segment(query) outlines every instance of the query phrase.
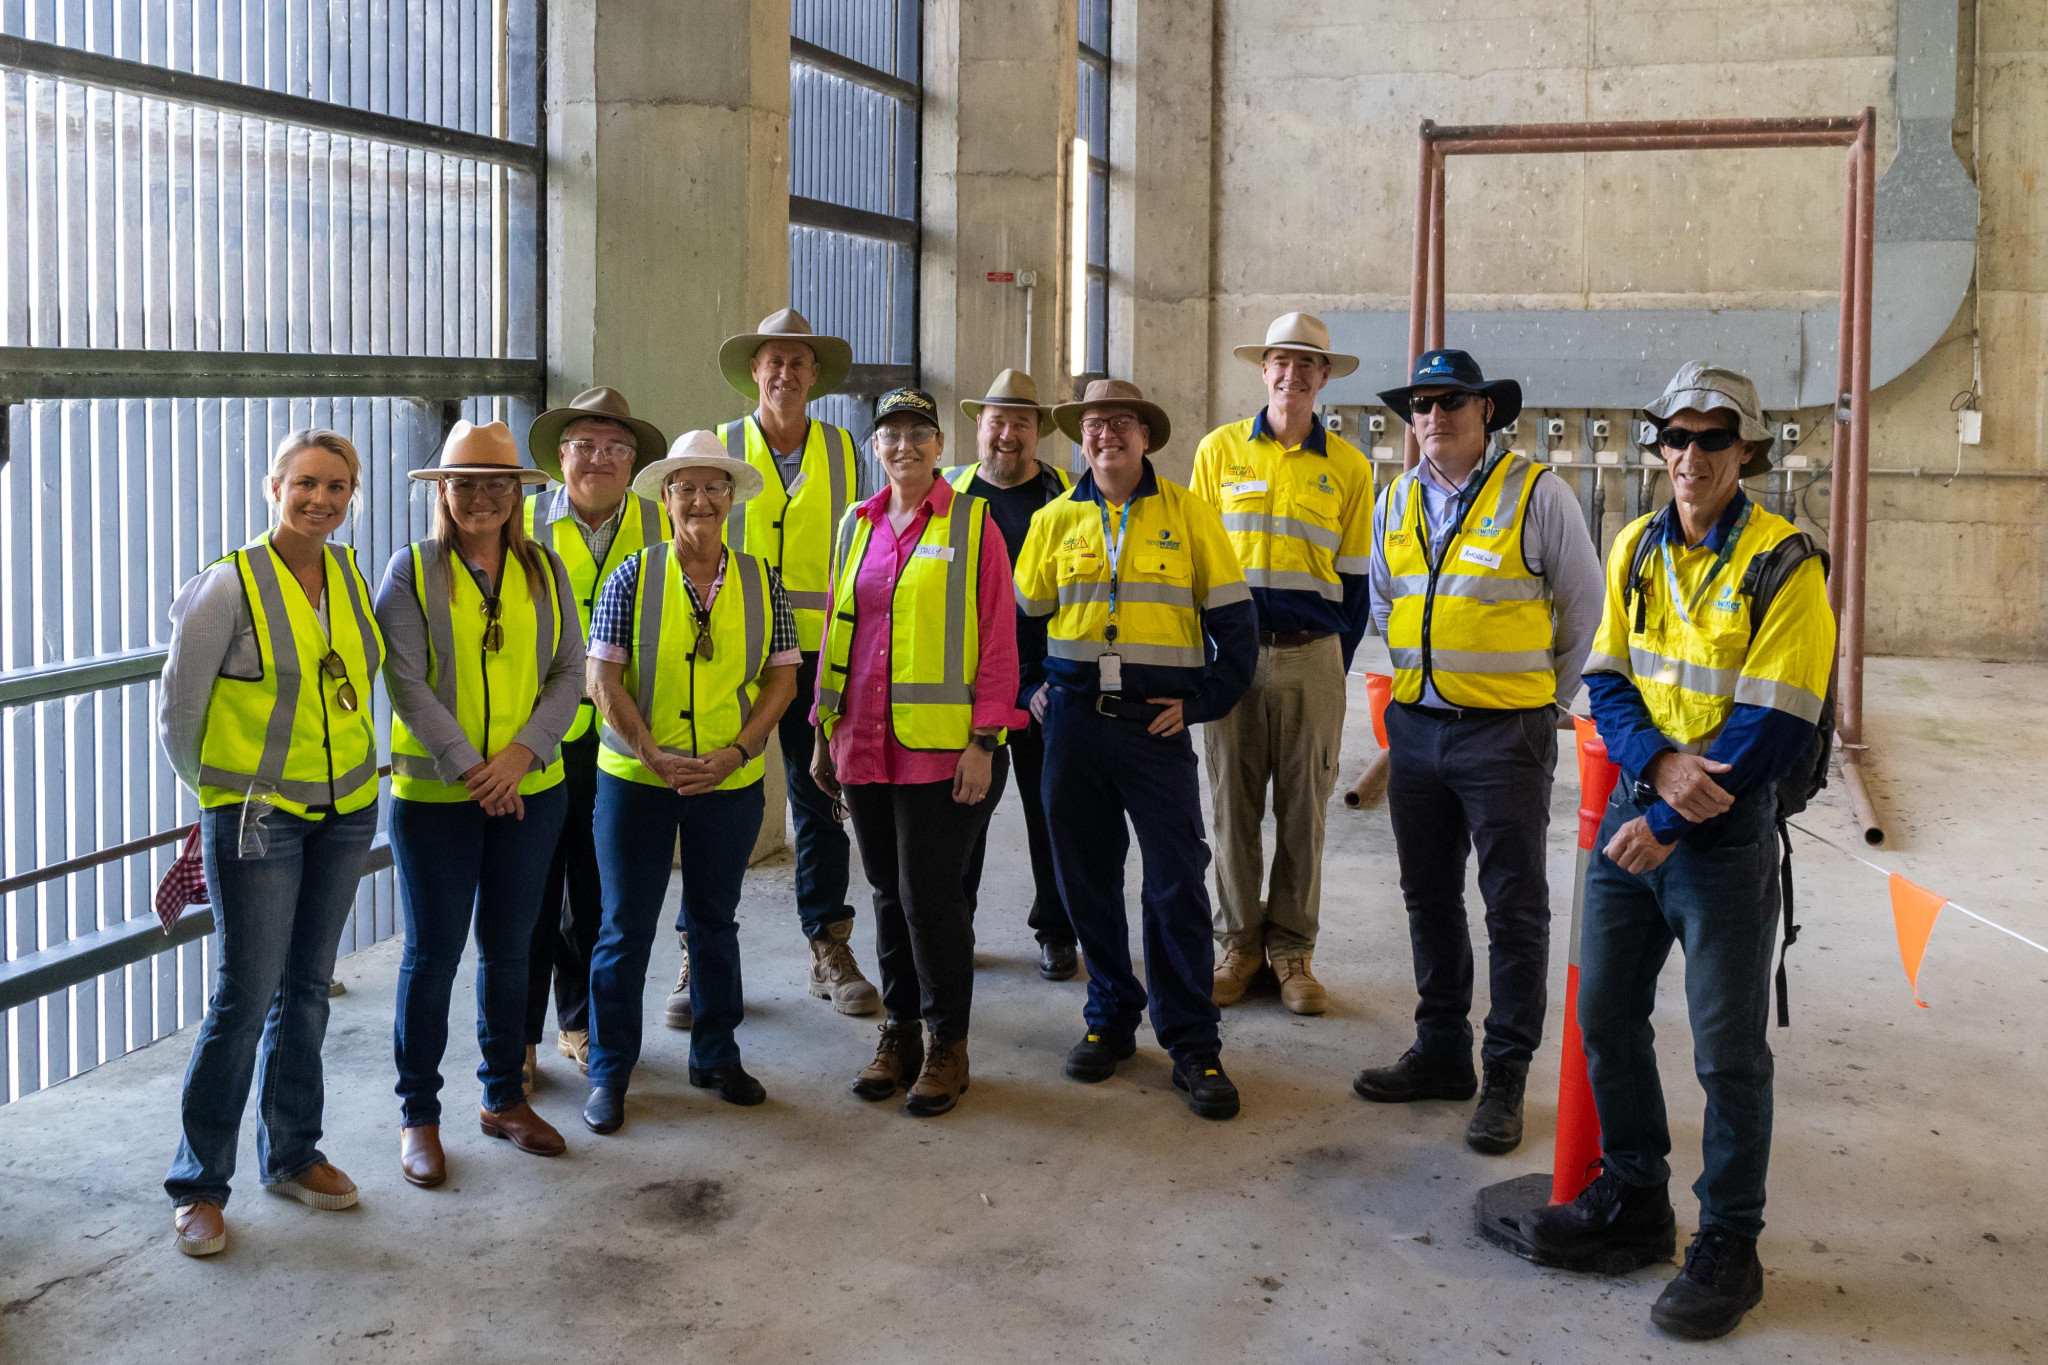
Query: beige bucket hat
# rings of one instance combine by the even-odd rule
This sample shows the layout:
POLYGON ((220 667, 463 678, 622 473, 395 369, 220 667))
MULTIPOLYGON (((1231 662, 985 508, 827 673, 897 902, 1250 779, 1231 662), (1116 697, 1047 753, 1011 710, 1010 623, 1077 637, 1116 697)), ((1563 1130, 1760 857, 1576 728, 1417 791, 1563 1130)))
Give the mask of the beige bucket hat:
POLYGON ((759 399, 759 390, 751 375, 751 362, 761 346, 771 341, 794 340, 808 344, 819 362, 820 375, 806 397, 813 401, 838 389, 852 368, 852 347, 844 339, 815 333, 809 321, 795 309, 783 309, 763 319, 756 331, 733 336, 722 343, 717 357, 720 369, 730 386, 748 398, 759 399))
POLYGON ((435 482, 459 475, 511 474, 517 476, 523 484, 546 484, 549 476, 543 471, 521 465, 517 446, 508 425, 500 421, 480 426, 460 419, 450 431, 441 449, 438 463, 431 468, 409 471, 412 480, 435 482))
POLYGON ((972 421, 976 421, 985 407, 1001 407, 1036 410, 1039 415, 1039 436, 1050 434, 1055 428, 1052 407, 1040 403, 1036 383, 1028 373, 1014 368, 1005 368, 981 400, 960 400, 959 409, 972 421))
POLYGON ((761 472, 748 462, 729 457, 722 442, 712 431, 699 429, 688 432, 677 438, 666 457, 653 462, 636 474, 632 486, 632 493, 657 501, 661 501, 665 484, 674 471, 686 468, 707 468, 719 470, 732 478, 734 484, 733 503, 737 505, 761 493, 766 485, 761 472))
POLYGON ((1263 343, 1239 345, 1232 352, 1239 359, 1256 366, 1262 364, 1266 351, 1277 348, 1307 352, 1324 356, 1331 363, 1330 378, 1339 378, 1350 375, 1358 368, 1358 356, 1332 351, 1329 328, 1321 318, 1307 312, 1291 312, 1281 316, 1270 325, 1263 343))
POLYGON ((610 387, 596 387, 580 393, 566 406, 548 410, 540 414, 530 426, 527 441, 528 452, 537 467, 559 482, 561 476, 559 449, 562 432, 571 424, 581 419, 601 419, 619 424, 633 433, 636 439, 635 472, 656 459, 667 444, 667 438, 655 424, 633 417, 625 397, 610 387))
POLYGON ((1147 425, 1150 435, 1147 453, 1163 448, 1170 438, 1170 419, 1161 407, 1144 399, 1141 389, 1130 381, 1102 379, 1089 382, 1080 400, 1056 406, 1053 410, 1054 419, 1060 430, 1077 444, 1081 441, 1080 422, 1085 413, 1093 409, 1108 406, 1122 406, 1134 410, 1147 425))
MULTIPOLYGON (((1764 418, 1754 382, 1739 372, 1695 360, 1682 365, 1660 397, 1641 411, 1660 430, 1666 420, 1677 412, 1689 409, 1703 413, 1724 409, 1733 411, 1738 417, 1737 436, 1744 441, 1771 442, 1774 436, 1764 418)), ((1748 456, 1741 471, 1741 478, 1755 478, 1771 470, 1768 446, 1748 456)))

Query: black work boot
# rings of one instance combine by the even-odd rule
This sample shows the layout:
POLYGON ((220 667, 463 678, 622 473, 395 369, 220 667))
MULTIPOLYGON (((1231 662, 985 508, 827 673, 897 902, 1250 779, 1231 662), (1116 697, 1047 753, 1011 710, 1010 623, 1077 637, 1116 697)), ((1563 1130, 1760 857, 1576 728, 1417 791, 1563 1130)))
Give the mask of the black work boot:
POLYGON ((1484 1085, 1477 1107, 1468 1125, 1465 1141, 1471 1149, 1486 1154, 1506 1154, 1518 1147, 1523 1137, 1523 1102, 1527 1067, 1504 1062, 1493 1062, 1484 1067, 1484 1085))
POLYGON ((1210 1054, 1175 1061, 1171 1079, 1175 1087, 1185 1092, 1189 1109, 1198 1116, 1213 1119, 1229 1119, 1240 1113, 1239 1091, 1222 1069, 1219 1055, 1210 1054))
POLYGON ((1478 1088, 1477 1076, 1468 1058, 1461 1063, 1433 1061, 1411 1046, 1392 1066, 1362 1070, 1355 1079, 1352 1088, 1361 1099, 1384 1103, 1402 1103, 1427 1099, 1438 1099, 1460 1101, 1470 1099, 1478 1088))
POLYGON ((1572 1202, 1536 1209, 1525 1220, 1529 1240, 1551 1265, 1617 1275, 1673 1256, 1675 1249, 1675 1216, 1668 1197, 1668 1181, 1652 1186, 1630 1186, 1606 1167, 1572 1202))
POLYGON ((1698 1340, 1718 1338, 1732 1331, 1763 1296, 1763 1273, 1756 1251, 1756 1240, 1716 1226, 1701 1227, 1688 1249, 1684 1266, 1659 1297, 1650 1315, 1654 1325, 1676 1336, 1698 1340))
POLYGON ((1137 1046, 1133 1037, 1112 1037, 1091 1031, 1068 1052, 1064 1068, 1067 1078, 1087 1083, 1094 1083, 1109 1079, 1114 1074, 1118 1063, 1134 1055, 1137 1046))

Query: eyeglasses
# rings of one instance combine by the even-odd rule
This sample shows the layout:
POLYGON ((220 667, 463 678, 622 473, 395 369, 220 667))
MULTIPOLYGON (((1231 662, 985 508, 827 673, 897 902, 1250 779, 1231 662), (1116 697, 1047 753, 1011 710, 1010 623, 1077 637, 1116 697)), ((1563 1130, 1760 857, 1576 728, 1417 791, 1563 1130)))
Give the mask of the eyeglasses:
POLYGON ((666 487, 666 492, 678 496, 687 503, 693 501, 701 494, 713 500, 723 499, 731 496, 734 486, 731 479, 717 479, 700 485, 686 482, 671 482, 666 487))
POLYGON ((878 449, 894 448, 905 444, 919 449, 929 446, 937 439, 938 433, 934 428, 919 425, 910 427, 879 427, 873 434, 873 442, 878 449))
POLYGON ((358 695, 349 680, 345 662, 337 651, 331 649, 320 663, 321 671, 329 678, 337 681, 336 700, 344 711, 354 713, 359 709, 358 695))
POLYGON ((559 451, 584 461, 600 460, 613 463, 631 460, 637 453, 635 446, 617 442, 601 444, 587 440, 574 440, 560 444, 559 451))
POLYGON ((709 624, 711 615, 707 608, 694 611, 696 634, 694 653, 697 659, 707 663, 713 661, 715 650, 709 624))
POLYGON ((1100 436, 1106 432, 1110 432, 1120 436, 1125 436, 1135 432, 1142 423, 1136 416, 1125 414, 1110 418, 1083 418, 1078 427, 1085 436, 1100 436))
POLYGON ((1425 414, 1437 409, 1450 413, 1458 412, 1478 399, 1480 395, 1464 392, 1454 392, 1445 394, 1412 396, 1408 403, 1412 414, 1425 414))
POLYGON ((1722 429, 1697 431, 1675 426, 1668 425, 1659 429, 1657 439, 1661 446, 1676 451, 1682 451, 1695 443, 1703 452, 1714 453, 1725 451, 1740 439, 1738 432, 1722 429))
POLYGON ((487 622, 482 641, 485 650, 491 652, 500 652, 503 644, 503 629, 500 619, 502 611, 502 603, 500 598, 494 596, 481 601, 480 608, 487 622))
POLYGON ((458 496, 479 497, 495 500, 511 496, 518 488, 518 480, 512 476, 493 475, 489 476, 455 476, 446 480, 450 493, 458 496))

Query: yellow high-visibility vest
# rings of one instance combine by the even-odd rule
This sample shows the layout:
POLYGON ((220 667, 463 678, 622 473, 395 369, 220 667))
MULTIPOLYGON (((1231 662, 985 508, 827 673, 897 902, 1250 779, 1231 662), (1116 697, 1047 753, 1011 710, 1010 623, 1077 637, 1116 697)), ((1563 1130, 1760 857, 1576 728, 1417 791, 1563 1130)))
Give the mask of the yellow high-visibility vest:
MULTIPOLYGON (((980 470, 981 462, 977 461, 966 465, 951 467, 941 471, 939 477, 945 480, 957 491, 967 492, 980 470)), ((1063 492, 1071 489, 1073 485, 1073 475, 1063 467, 1040 460, 1038 464, 1042 475, 1044 471, 1050 471, 1055 475, 1063 492)))
MULTIPOLYGON (((495 652, 485 649, 486 599, 465 565, 452 572, 438 540, 412 544, 413 589, 427 623, 429 685, 481 756, 489 758, 515 740, 527 723, 565 638, 562 603, 572 592, 561 564, 549 559, 550 585, 539 600, 531 594, 524 569, 508 552, 498 592, 502 647, 495 652)), ((473 800, 464 782, 446 778, 402 717, 394 712, 391 739, 392 792, 395 797, 422 802, 452 803, 473 800)), ((559 747, 549 753, 535 755, 517 790, 523 796, 546 790, 564 780, 559 747)))
MULTIPOLYGON (((772 606, 767 564, 757 556, 730 549, 722 585, 711 606, 707 627, 713 655, 707 660, 697 658, 698 622, 672 541, 638 552, 641 558, 634 600, 632 657, 622 677, 657 748, 696 758, 735 743, 756 702, 770 646, 772 606)), ((668 785, 641 761, 616 731, 601 722, 600 770, 622 779, 660 788, 668 785)), ((719 785, 718 790, 740 789, 763 779, 765 759, 757 754, 719 785)))
POLYGON ((764 492, 735 506, 727 521, 725 536, 728 547, 756 555, 778 571, 798 628, 800 646, 805 652, 817 651, 823 638, 834 530, 842 520, 858 486, 854 439, 842 428, 813 419, 809 425, 801 468, 793 491, 786 488, 758 420, 751 416, 723 424, 717 431, 730 457, 747 461, 763 474, 764 492))
MULTIPOLYGON (((527 536, 551 545, 567 570, 583 635, 587 641, 596 591, 610 574, 629 554, 667 539, 670 533, 668 518, 656 502, 628 493, 619 523, 602 565, 591 555, 589 546, 572 509, 539 523, 540 505, 545 501, 553 508, 554 493, 545 490, 525 500, 524 517, 527 536), (542 536, 537 526, 546 525, 549 534, 542 536)), ((563 742, 577 741, 596 725, 595 706, 586 698, 580 705, 574 721, 563 742)))
MULTIPOLYGON (((901 567, 888 617, 891 643, 890 716, 896 742, 909 750, 963 750, 972 739, 974 690, 979 660, 978 603, 980 558, 988 504, 981 498, 954 492, 946 512, 929 518, 909 559, 901 567)), ((842 521, 835 549, 832 610, 822 648, 817 703, 820 726, 829 739, 846 712, 844 695, 857 619, 856 583, 875 525, 854 510, 842 521)))
POLYGON ((1438 558, 1433 558, 1417 471, 1405 472, 1389 490, 1384 520, 1384 556, 1392 580, 1386 638, 1394 670, 1394 698, 1405 703, 1420 701, 1426 680, 1452 706, 1497 709, 1530 709, 1555 704, 1554 624, 1548 580, 1529 569, 1523 549, 1526 513, 1541 470, 1525 457, 1510 451, 1489 468, 1438 558))
POLYGON ((199 798, 203 809, 241 803, 254 792, 294 815, 318 817, 314 807, 345 815, 373 804, 378 790, 378 746, 371 711, 371 683, 384 658, 384 640, 370 610, 371 592, 348 547, 323 545, 325 597, 335 627, 332 639, 299 583, 283 566, 266 533, 223 559, 236 564, 253 622, 261 663, 254 678, 217 677, 214 681, 201 741, 199 798), (353 712, 343 709, 336 697, 343 681, 351 686, 359 702, 353 712), (340 659, 343 677, 334 677, 322 664, 331 653, 340 659))

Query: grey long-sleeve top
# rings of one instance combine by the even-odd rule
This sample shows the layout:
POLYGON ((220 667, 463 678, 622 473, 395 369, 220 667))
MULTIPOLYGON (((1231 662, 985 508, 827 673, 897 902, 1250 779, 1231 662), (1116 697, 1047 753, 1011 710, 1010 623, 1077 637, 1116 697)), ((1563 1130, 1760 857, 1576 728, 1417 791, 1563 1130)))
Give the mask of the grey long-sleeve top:
MULTIPOLYGON (((1546 579, 1552 596, 1554 665, 1557 679, 1556 704, 1568 709, 1580 688, 1583 670, 1601 620, 1605 588, 1598 555, 1577 500, 1564 481, 1546 470, 1537 475, 1525 521, 1523 543, 1529 568, 1546 579)), ((1375 504, 1373 546, 1369 568, 1371 613, 1376 632, 1384 636, 1391 609, 1392 582, 1384 551, 1387 496, 1384 490, 1375 504)), ((1420 479, 1425 523, 1433 541, 1456 504, 1456 495, 1445 493, 1428 479, 1420 479)), ((1487 466, 1484 461, 1473 471, 1472 479, 1481 479, 1487 466)))
MULTIPOLYGON (((427 623, 415 590, 411 548, 396 551, 375 599, 375 613, 386 640, 385 684, 395 712, 432 757, 443 781, 459 784, 463 774, 486 759, 470 741, 457 718, 440 702, 428 680, 430 654, 427 623)), ((531 714, 514 740, 530 749, 543 765, 552 761, 561 739, 573 722, 582 697, 585 651, 580 622, 572 604, 563 614, 564 632, 531 714)), ((540 545, 558 585, 559 601, 568 602, 566 569, 552 550, 540 545)), ((494 586, 472 565, 465 565, 487 596, 494 586)), ((501 572, 525 572, 508 556, 501 572)))
POLYGON ((213 564, 183 585, 170 610, 172 636, 160 686, 159 741, 177 776, 194 792, 198 791, 200 762, 206 719, 216 677, 252 679, 261 676, 261 655, 238 567, 231 560, 213 564))

